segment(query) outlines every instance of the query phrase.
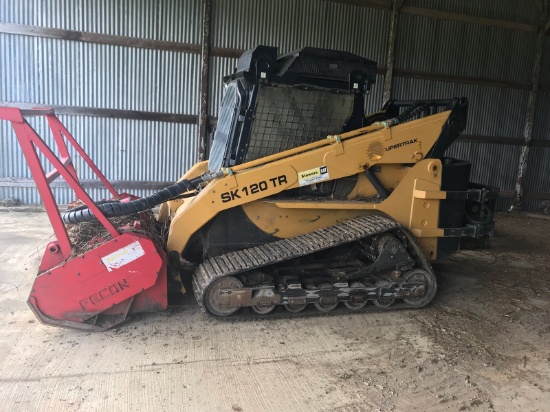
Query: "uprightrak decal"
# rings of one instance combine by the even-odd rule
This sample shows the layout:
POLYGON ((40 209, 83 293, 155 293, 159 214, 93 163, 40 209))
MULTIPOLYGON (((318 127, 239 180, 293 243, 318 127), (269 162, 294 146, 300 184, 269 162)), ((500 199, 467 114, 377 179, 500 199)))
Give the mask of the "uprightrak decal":
POLYGON ((395 149, 408 145, 415 143, 419 140, 418 139, 414 139, 412 140, 411 140, 399 143, 385 148, 385 151, 389 151, 395 149))
POLYGON ((327 166, 321 166, 316 168, 300 172, 298 174, 299 185, 302 186, 310 185, 315 183, 329 179, 329 175, 327 166))

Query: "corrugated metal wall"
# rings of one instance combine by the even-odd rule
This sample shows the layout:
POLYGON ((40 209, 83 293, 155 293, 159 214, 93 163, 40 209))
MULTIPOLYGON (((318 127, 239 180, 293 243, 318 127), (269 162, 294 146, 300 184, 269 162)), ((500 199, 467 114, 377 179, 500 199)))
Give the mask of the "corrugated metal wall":
MULTIPOLYGON (((200 75, 200 55, 189 53, 0 34, 0 101, 135 110, 196 115, 198 111, 200 75)), ((261 0, 213 0, 211 23, 211 47, 245 49, 260 44, 278 46, 280 54, 305 46, 325 47, 353 52, 385 65, 390 15, 389 11, 319 0, 261 0)), ((395 69, 453 76, 530 83, 537 35, 532 33, 405 14, 399 14, 395 56, 395 69)), ((202 0, 133 1, 129 0, 20 0, 0 3, 0 21, 5 22, 193 44, 201 43, 202 0)), ((91 154, 110 179, 163 181, 175 179, 195 162, 199 129, 194 125, 151 121, 62 116, 62 120, 91 154)), ((394 77, 393 97, 406 99, 441 98, 463 95, 471 99, 467 135, 522 137, 529 91, 520 87, 501 87, 399 77, 397 73, 394 77)), ((448 154, 473 161, 473 179, 510 191, 514 189, 520 146, 466 142, 457 142, 448 154)), ((534 1, 501 0, 446 2, 435 0, 404 0, 406 5, 512 21, 534 25, 539 24, 540 15, 534 1)), ((2 121, 0 125, 2 157, 0 177, 30 177, 8 125, 2 121)), ((210 67, 209 115, 216 117, 223 90, 222 76, 233 71, 237 59, 213 55, 210 67)), ((548 148, 532 147, 526 178, 526 190, 550 192, 550 177, 544 161, 548 148)), ((533 138, 550 140, 550 91, 539 92, 533 138)), ((0 198, 16 196, 27 202, 39 202, 35 189, 0 188, 0 198)), ((541 82, 550 84, 550 40, 545 38, 541 82)), ((383 76, 379 76, 368 104, 371 112, 381 106, 383 76)), ((56 189, 61 202, 73 199, 68 190, 56 189)), ((527 207, 536 208, 539 201, 525 201, 527 207)), ((510 202, 504 199, 499 205, 506 207, 510 202)), ((98 192, 93 195, 101 198, 106 193, 98 192)))
MULTIPOLYGON (((413 15, 401 14, 399 18, 395 67, 405 69, 448 75, 530 83, 531 79, 537 34, 445 20, 441 20, 413 15)), ((394 83, 395 97, 405 99, 430 98, 447 98, 453 96, 465 96, 469 98, 470 104, 466 134, 493 136, 523 137, 529 91, 517 89, 404 78, 397 78, 394 83)), ((519 163, 520 147, 500 144, 482 144, 475 142, 457 142, 447 151, 448 155, 473 161, 473 180, 498 187, 505 191, 513 191, 519 163)), ((465 12, 467 2, 462 2, 462 8, 453 7, 445 11, 465 12)), ((508 207, 512 199, 499 200, 499 207, 508 207)), ((427 6, 425 1, 415 1, 419 5, 427 6)))
POLYGON ((462 0, 458 1, 424 0, 405 0, 404 4, 451 12, 504 20, 524 23, 536 25, 539 24, 540 12, 537 7, 535 1, 513 0, 462 0))
MULTIPOLYGON (((326 48, 352 52, 376 61, 383 67, 386 58, 387 40, 390 13, 388 11, 316 0, 279 0, 275 2, 251 0, 238 0, 232 1, 214 0, 212 20, 212 46, 239 49, 248 49, 259 44, 278 47, 280 55, 305 46, 326 48)), ((237 59, 217 57, 212 58, 210 112, 216 116, 223 89, 222 76, 233 72, 237 59)), ((382 96, 383 77, 379 76, 377 83, 372 92, 371 109, 379 109, 382 96)))
MULTIPOLYGON (((531 147, 529 162, 525 178, 525 190, 531 192, 550 192, 550 147, 531 147)), ((548 141, 550 141, 550 90, 539 91, 537 103, 533 131, 533 138, 548 141)), ((550 84, 550 37, 548 35, 544 40, 541 68, 541 83, 546 85, 550 84)), ((525 207, 530 210, 537 209, 541 202, 537 200, 526 200, 524 203, 525 207)))
MULTIPOLYGON (((198 114, 200 55, 172 51, 127 47, 6 34, 0 34, 0 101, 187 114, 198 114)), ((14 2, 0 2, 0 22, 14 23, 157 40, 198 43, 202 32, 202 1, 62 0, 19 0, 14 2)), ((110 180, 174 181, 196 161, 198 130, 196 125, 152 121, 102 118, 81 116, 60 116, 61 120, 87 151, 110 180)), ((9 122, 0 122, 0 147, 2 151, 0 177, 31 177, 9 122)), ((0 187, 0 199, 14 197, 29 203, 40 203, 40 198, 35 188, 0 187)), ((64 203, 75 200, 71 189, 55 188, 54 192, 59 202, 64 203)), ((93 178, 80 161, 77 165, 82 179, 93 178)), ((97 199, 109 196, 106 190, 93 190, 89 193, 97 199)), ((44 123, 36 129, 43 138, 50 135, 44 123)), ((132 190, 137 195, 144 195, 152 191, 132 190)))
POLYGON ((202 0, 187 0, 183 1, 173 0, 43 0, 16 0, 0 2, 0 21, 4 22, 33 25, 42 27, 57 28, 90 32, 150 39, 195 43, 199 42, 202 30, 202 0))

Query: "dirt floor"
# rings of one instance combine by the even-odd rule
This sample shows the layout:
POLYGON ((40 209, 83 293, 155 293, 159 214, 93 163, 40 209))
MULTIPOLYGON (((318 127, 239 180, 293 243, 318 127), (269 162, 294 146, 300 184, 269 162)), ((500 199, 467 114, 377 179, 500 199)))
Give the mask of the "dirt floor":
POLYGON ((45 214, 3 208, 0 217, 0 410, 11 411, 54 410, 58 411, 123 410, 166 411, 512 411, 550 411, 550 220, 517 214, 498 214, 496 234, 489 249, 463 252, 434 266, 439 278, 439 291, 432 305, 422 310, 285 320, 230 322, 211 319, 202 314, 194 301, 169 313, 144 315, 116 329, 103 333, 86 333, 43 326, 35 318, 25 303, 45 245, 52 234, 45 214))

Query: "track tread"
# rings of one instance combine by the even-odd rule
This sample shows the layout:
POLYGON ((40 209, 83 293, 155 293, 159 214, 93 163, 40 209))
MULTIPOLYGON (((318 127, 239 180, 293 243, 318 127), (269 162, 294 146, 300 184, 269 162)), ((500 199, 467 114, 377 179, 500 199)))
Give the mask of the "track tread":
POLYGON ((376 215, 367 215, 339 223, 335 225, 291 238, 284 239, 271 243, 228 253, 205 260, 197 269, 193 278, 193 288, 197 301, 203 310, 207 312, 204 302, 204 297, 209 285, 220 277, 233 275, 257 268, 274 264, 347 243, 393 229, 402 228, 400 224, 395 221, 385 217, 376 215))

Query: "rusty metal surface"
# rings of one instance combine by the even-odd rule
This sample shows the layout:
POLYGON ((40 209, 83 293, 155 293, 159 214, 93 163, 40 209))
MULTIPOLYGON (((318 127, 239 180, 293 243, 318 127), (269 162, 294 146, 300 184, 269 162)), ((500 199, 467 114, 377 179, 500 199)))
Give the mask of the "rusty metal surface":
MULTIPOLYGON (((514 208, 521 208, 521 204, 524 187, 524 177, 527 167, 534 122, 540 80, 541 62, 545 35, 544 30, 541 29, 538 35, 534 57, 531 81, 532 85, 526 110, 526 117, 523 136, 525 142, 521 150, 515 186, 515 193, 513 205, 514 208)), ((545 23, 548 16, 548 2, 546 2, 544 7, 545 9, 542 15, 541 21, 545 23)))
POLYGON ((393 0, 389 26, 388 45, 386 59, 386 72, 384 80, 383 99, 383 103, 391 99, 391 94, 393 74, 395 51, 395 46, 398 27, 397 23, 399 10, 404 0, 393 0))
POLYGON ((203 19, 202 30, 203 28, 201 47, 201 70, 200 81, 201 85, 200 94, 200 103, 198 123, 199 133, 199 137, 197 161, 202 161, 207 159, 208 119, 209 74, 210 72, 210 30, 211 8, 212 0, 203 0, 203 19))

